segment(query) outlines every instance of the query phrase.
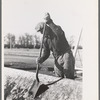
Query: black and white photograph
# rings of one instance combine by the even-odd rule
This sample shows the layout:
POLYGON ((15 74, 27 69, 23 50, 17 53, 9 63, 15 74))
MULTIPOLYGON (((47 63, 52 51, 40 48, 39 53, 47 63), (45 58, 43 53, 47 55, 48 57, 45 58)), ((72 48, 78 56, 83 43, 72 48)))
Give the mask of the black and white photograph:
POLYGON ((2 88, 3 86, 2 93, 2 100, 98 100, 98 76, 97 78, 98 72, 98 61, 97 57, 98 53, 97 43, 98 35, 98 10, 97 12, 98 4, 98 0, 2 0, 2 59, 2 88))

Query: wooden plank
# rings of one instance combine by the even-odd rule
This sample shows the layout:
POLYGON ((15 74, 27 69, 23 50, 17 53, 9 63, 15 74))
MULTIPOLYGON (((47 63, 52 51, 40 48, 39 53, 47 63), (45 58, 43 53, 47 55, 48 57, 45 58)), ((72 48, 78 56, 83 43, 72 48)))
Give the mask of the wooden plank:
POLYGON ((75 48, 73 54, 75 58, 76 56, 76 55, 78 48, 81 36, 82 32, 82 28, 78 39, 76 43, 75 48))
MULTIPOLYGON (((24 100, 34 100, 33 97, 31 96, 28 97, 28 91, 30 88, 32 84, 35 79, 35 73, 31 72, 25 71, 14 69, 8 68, 4 68, 4 82, 5 96, 7 95, 7 91, 8 93, 7 100, 12 100, 12 98, 18 98, 14 100, 19 100, 21 99, 19 98, 24 98, 20 100, 24 100)), ((65 79, 65 78, 61 80, 54 84, 48 86, 49 88, 48 90, 43 93, 38 97, 35 100, 78 100, 82 100, 82 82, 74 80, 69 79, 65 79)), ((55 77, 42 74, 39 74, 39 78, 40 80, 43 84, 47 84, 51 82, 53 82, 59 79, 58 77, 55 77)))

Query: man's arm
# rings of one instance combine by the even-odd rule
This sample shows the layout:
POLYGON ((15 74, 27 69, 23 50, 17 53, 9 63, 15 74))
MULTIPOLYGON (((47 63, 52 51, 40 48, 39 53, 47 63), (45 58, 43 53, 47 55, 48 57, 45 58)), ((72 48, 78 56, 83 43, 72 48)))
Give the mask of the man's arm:
POLYGON ((43 54, 38 60, 39 63, 43 63, 50 55, 50 51, 49 47, 47 43, 47 39, 45 37, 44 39, 43 50, 43 54))
POLYGON ((65 32, 61 29, 61 27, 57 25, 56 26, 52 20, 51 23, 48 24, 49 26, 55 34, 56 35, 61 35, 65 32))
POLYGON ((56 36, 64 34, 64 32, 61 27, 55 24, 51 18, 49 13, 46 13, 45 16, 45 18, 44 18, 46 22, 46 25, 47 23, 52 30, 56 36))

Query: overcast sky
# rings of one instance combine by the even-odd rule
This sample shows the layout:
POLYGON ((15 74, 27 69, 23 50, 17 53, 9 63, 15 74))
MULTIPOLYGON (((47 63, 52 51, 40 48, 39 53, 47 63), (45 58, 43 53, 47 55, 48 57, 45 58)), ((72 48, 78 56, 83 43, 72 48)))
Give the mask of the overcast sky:
POLYGON ((34 34, 35 32, 34 28, 38 22, 39 22, 43 21, 43 17, 45 12, 49 12, 52 18, 56 24, 60 25, 65 32, 66 36, 68 37, 72 35, 78 35, 80 33, 81 29, 82 28, 84 24, 83 20, 84 16, 83 15, 85 10, 87 10, 82 8, 84 8, 83 1, 81 0, 3 0, 3 34, 7 34, 9 32, 15 34, 18 38, 18 36, 27 32, 31 34, 34 34))
POLYGON ((95 1, 91 0, 93 2, 90 4, 89 0, 3 0, 2 3, 2 11, 3 25, 2 23, 3 29, 3 34, 6 35, 7 33, 11 33, 16 35, 16 37, 25 33, 34 34, 36 33, 35 29, 34 29, 38 22, 44 21, 43 19, 45 12, 49 12, 54 22, 55 23, 61 26, 64 31, 67 38, 68 38, 73 35, 74 36, 76 37, 80 35, 79 34, 82 28, 83 28, 84 31, 84 26, 88 23, 84 23, 88 20, 89 20, 87 16, 88 16, 88 12, 91 17, 91 13, 89 10, 95 6, 93 6, 94 2, 95 1))

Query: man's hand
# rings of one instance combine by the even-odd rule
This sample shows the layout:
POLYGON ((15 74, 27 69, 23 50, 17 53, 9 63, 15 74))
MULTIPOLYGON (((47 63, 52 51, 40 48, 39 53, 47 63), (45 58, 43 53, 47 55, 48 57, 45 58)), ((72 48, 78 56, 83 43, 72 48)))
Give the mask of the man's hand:
POLYGON ((43 62, 41 58, 40 57, 36 59, 36 64, 42 64, 42 62, 43 62))
POLYGON ((52 21, 52 20, 49 13, 47 13, 49 12, 45 13, 44 19, 47 24, 52 21))
POLYGON ((47 21, 51 19, 50 16, 51 15, 47 12, 48 13, 45 13, 44 19, 47 21))

